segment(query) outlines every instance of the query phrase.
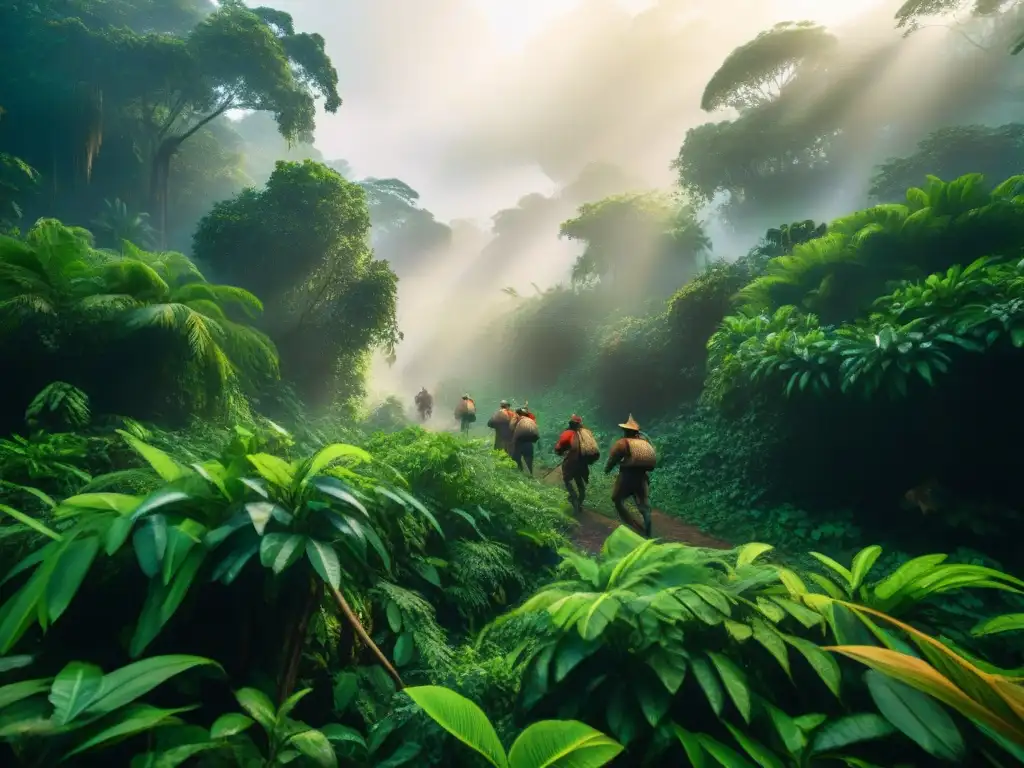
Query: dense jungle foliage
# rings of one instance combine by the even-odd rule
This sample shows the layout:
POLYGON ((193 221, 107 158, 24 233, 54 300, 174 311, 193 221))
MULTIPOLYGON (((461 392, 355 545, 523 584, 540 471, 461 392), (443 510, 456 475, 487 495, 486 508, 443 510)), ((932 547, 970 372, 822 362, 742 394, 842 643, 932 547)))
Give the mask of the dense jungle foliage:
MULTIPOLYGON (((498 215, 480 269, 514 251, 525 211, 577 210, 551 232, 581 245, 568 286, 540 290, 482 332, 508 345, 477 345, 472 368, 441 386, 435 421, 469 388, 482 410, 513 394, 539 414, 544 454, 571 412, 581 412, 606 446, 615 424, 634 412, 660 452, 652 486, 655 505, 733 543, 732 549, 706 549, 614 529, 596 553, 580 547, 563 490, 524 475, 485 438, 409 425, 401 397, 366 409, 364 393, 371 354, 398 355, 398 276, 416 253, 447 247, 454 235, 401 179, 353 179, 344 160, 327 161, 311 144, 318 109, 339 110, 338 76, 321 35, 297 31, 289 13, 230 0, 15 0, 0 7, 0 354, 5 367, 0 410, 0 760, 11 766, 478 766, 529 768, 671 765, 781 768, 1024 764, 1024 604, 1017 543, 1024 531, 1011 439, 1024 425, 1015 389, 1024 361, 1024 191, 1019 124, 946 126, 877 168, 861 207, 842 217, 777 225, 739 259, 715 255, 706 220, 711 208, 731 223, 770 218, 781 201, 811 201, 841 176, 852 126, 831 121, 827 109, 790 111, 812 72, 839 101, 872 75, 872 65, 839 83, 822 57, 849 55, 843 41, 811 23, 780 24, 733 51, 707 85, 701 108, 735 110, 735 118, 691 129, 674 164, 683 195, 621 191, 623 173, 595 163, 555 198, 538 195, 498 215)), ((992 57, 1014 43, 1017 4, 979 4, 992 57)), ((911 0, 898 14, 904 28, 959 4, 911 0)), ((605 508, 609 479, 594 476, 590 503, 605 508)))

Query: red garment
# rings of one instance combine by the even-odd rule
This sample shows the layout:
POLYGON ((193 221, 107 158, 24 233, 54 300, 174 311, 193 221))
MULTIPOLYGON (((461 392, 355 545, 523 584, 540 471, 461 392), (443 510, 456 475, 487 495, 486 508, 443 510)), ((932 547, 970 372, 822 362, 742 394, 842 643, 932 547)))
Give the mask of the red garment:
POLYGON ((535 414, 529 411, 528 410, 525 415, 536 422, 537 420, 535 414))
POLYGON ((566 429, 561 434, 554 447, 554 451, 557 455, 569 450, 572 446, 576 431, 571 429, 566 429))

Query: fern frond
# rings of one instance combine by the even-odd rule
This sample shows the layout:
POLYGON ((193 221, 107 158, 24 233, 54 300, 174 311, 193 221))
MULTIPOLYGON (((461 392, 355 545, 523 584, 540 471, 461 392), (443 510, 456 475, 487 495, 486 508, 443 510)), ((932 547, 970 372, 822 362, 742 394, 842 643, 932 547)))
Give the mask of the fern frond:
POLYGON ((403 630, 412 632, 415 644, 422 658, 432 670, 445 673, 451 666, 453 655, 445 632, 436 621, 434 608, 418 593, 381 580, 371 590, 370 595, 385 601, 395 602, 401 614, 403 630))

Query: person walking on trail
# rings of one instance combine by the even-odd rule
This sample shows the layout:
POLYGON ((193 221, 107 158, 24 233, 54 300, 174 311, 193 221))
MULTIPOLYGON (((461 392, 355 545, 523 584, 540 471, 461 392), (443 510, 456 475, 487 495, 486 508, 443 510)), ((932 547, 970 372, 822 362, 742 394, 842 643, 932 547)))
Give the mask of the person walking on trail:
POLYGON ((495 431, 494 450, 504 450, 510 457, 513 451, 512 434, 512 423, 516 415, 512 409, 509 400, 501 400, 498 409, 487 422, 487 426, 495 431))
POLYGON ((460 422, 460 433, 464 435, 468 434, 472 423, 476 421, 476 407, 474 402, 468 393, 463 395, 454 412, 455 418, 460 422))
POLYGON ((513 459, 521 470, 533 477, 534 451, 535 444, 539 439, 539 432, 536 421, 525 407, 519 407, 515 413, 515 419, 512 427, 513 459))
POLYGON ((600 453, 596 440, 590 430, 584 428, 582 417, 573 413, 569 420, 568 427, 563 431, 554 447, 554 452, 563 458, 561 467, 563 480, 570 502, 577 515, 581 514, 586 495, 586 490, 590 477, 590 465, 598 460, 600 453))
POLYGON ((433 398, 424 386, 415 397, 414 401, 422 423, 430 418, 432 414, 433 398))
POLYGON ((645 438, 641 436, 639 425, 631 414, 626 422, 618 425, 623 431, 623 437, 613 444, 605 469, 606 475, 619 465, 619 472, 612 491, 612 500, 621 520, 647 538, 651 538, 652 528, 648 473, 656 467, 656 453, 652 444, 645 438), (642 528, 635 520, 624 505, 631 496, 634 500, 643 518, 642 528))

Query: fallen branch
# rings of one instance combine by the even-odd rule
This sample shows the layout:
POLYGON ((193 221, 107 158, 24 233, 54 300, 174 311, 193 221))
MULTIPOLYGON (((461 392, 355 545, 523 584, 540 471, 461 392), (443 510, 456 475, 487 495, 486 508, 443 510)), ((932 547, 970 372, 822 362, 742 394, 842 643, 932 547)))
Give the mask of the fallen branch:
POLYGON ((340 591, 331 584, 327 585, 339 609, 350 624, 361 642, 370 649, 395 683, 398 690, 404 689, 404 684, 398 673, 370 637, 340 591))

